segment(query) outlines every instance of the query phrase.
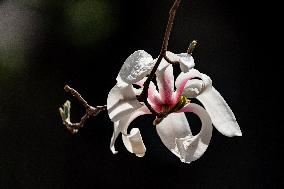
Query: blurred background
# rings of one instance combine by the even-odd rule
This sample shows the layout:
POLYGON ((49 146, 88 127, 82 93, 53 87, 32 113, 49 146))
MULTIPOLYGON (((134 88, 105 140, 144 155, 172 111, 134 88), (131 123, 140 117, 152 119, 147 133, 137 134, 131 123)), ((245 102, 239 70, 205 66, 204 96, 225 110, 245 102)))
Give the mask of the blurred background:
MULTIPOLYGON (((125 59, 136 50, 144 49, 155 58, 159 52, 172 0, 117 1, 105 0, 1 0, 0 5, 0 189, 19 188, 38 188, 42 189, 71 188, 123 187, 142 188, 280 188, 283 183, 283 175, 275 174, 273 164, 279 157, 277 140, 281 137, 275 135, 271 120, 262 118, 270 118, 262 106, 264 94, 259 93, 261 79, 257 77, 261 68, 258 63, 266 60, 263 55, 260 60, 256 54, 264 55, 258 33, 266 31, 257 29, 261 24, 258 16, 261 11, 254 2, 215 0, 183 0, 178 11, 170 40, 169 49, 177 53, 185 52, 190 42, 195 39, 199 42, 194 54, 196 68, 210 76, 214 85, 224 97, 235 113, 243 133, 243 137, 227 138, 214 130, 210 145, 203 157, 191 164, 183 164, 163 145, 152 125, 153 117, 141 117, 134 121, 131 126, 139 127, 142 133, 147 152, 144 158, 137 158, 125 149, 119 137, 117 141, 118 154, 113 155, 109 149, 109 144, 113 128, 107 114, 103 113, 87 122, 77 135, 71 135, 63 126, 57 109, 68 99, 72 102, 71 117, 73 121, 79 120, 84 111, 81 105, 63 90, 64 84, 69 84, 80 92, 91 105, 104 105, 109 91, 114 85, 117 74, 125 59)), ((199 121, 189 116, 193 123, 199 121)), ((199 128, 197 127, 192 129, 196 134, 199 128)))

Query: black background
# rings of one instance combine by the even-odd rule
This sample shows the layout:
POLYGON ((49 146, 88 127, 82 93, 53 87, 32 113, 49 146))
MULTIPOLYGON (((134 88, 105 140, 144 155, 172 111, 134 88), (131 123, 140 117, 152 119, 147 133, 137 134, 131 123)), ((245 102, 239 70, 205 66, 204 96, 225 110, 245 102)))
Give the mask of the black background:
POLYGON ((244 1, 204 0, 183 1, 177 14, 168 49, 174 52, 184 52, 191 40, 195 39, 199 42, 194 54, 197 69, 211 77, 214 85, 220 92, 234 111, 243 133, 243 137, 227 138, 214 129, 210 145, 205 154, 198 160, 190 164, 183 163, 164 147, 151 123, 154 117, 140 117, 131 124, 141 129, 147 151, 144 158, 138 158, 126 151, 119 137, 116 144, 119 154, 113 155, 109 149, 109 144, 112 133, 112 124, 105 112, 94 118, 90 119, 77 135, 71 135, 62 125, 57 109, 68 98, 72 103, 72 120, 79 120, 84 111, 80 104, 62 89, 65 84, 69 84, 80 92, 91 105, 105 105, 108 92, 114 86, 116 76, 125 59, 136 50, 144 49, 154 57, 158 56, 169 10, 173 1, 167 0, 156 1, 146 0, 144 1, 107 1, 113 5, 110 14, 116 24, 115 29, 98 42, 85 45, 77 45, 70 41, 63 27, 64 23, 62 12, 67 2, 51 3, 36 9, 37 14, 41 16, 41 29, 33 39, 34 47, 27 58, 28 62, 22 72, 15 73, 7 71, 6 75, 8 79, 0 82, 0 188, 95 188, 99 187, 154 188, 279 188, 283 187, 283 173, 277 174, 274 167, 280 158, 279 145, 280 136, 272 120, 270 104, 266 99, 269 88, 264 82, 269 77, 261 75, 263 61, 267 63, 264 32, 268 35, 262 10, 266 5, 244 1))

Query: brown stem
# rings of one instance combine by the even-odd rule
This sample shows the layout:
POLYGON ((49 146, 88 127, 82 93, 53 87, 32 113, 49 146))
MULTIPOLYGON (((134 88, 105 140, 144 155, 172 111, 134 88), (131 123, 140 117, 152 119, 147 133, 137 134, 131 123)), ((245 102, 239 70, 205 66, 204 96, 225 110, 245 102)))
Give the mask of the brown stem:
POLYGON ((63 123, 70 132, 74 134, 78 132, 78 130, 84 126, 86 120, 92 116, 97 116, 100 112, 105 110, 107 109, 106 105, 102 106, 98 106, 94 107, 89 105, 85 99, 81 96, 79 92, 67 85, 65 85, 64 88, 66 92, 69 92, 85 107, 86 111, 86 112, 79 122, 75 123, 73 123, 70 121, 63 120, 63 123))
POLYGON ((148 90, 150 83, 154 76, 162 60, 166 55, 167 47, 168 47, 168 43, 175 16, 177 10, 179 6, 181 0, 175 0, 175 1, 169 12, 169 17, 165 33, 164 32, 164 37, 160 53, 156 62, 147 79, 144 84, 143 90, 142 93, 136 98, 140 101, 143 101, 148 108, 151 112, 153 114, 157 116, 157 117, 161 117, 161 115, 154 110, 149 103, 147 99, 148 95, 148 90))

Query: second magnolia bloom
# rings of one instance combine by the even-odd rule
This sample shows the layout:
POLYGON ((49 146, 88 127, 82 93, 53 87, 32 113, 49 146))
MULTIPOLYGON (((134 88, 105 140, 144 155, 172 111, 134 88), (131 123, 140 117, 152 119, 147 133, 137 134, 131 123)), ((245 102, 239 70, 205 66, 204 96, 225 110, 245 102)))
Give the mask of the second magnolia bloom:
MULTIPOLYGON (((166 116, 156 127, 157 132, 165 146, 173 153, 180 158, 182 162, 189 163, 199 158, 206 150, 209 144, 212 134, 212 123, 219 132, 229 137, 242 135, 241 131, 233 113, 221 95, 212 85, 211 79, 206 75, 193 68, 194 62, 192 56, 186 53, 178 54, 167 52, 166 54, 170 61, 179 63, 182 71, 176 79, 174 78, 172 65, 163 59, 156 72, 157 88, 152 81, 148 90, 148 101, 153 109, 158 113, 162 113, 166 116), (200 118, 202 124, 200 132, 194 136, 191 132, 190 127, 184 112, 192 112, 200 118), (205 109, 199 105, 189 102, 189 98, 197 98, 203 105, 205 109)), ((113 144, 121 132, 123 142, 128 151, 135 154, 140 157, 145 155, 146 149, 138 128, 133 128, 128 134, 127 129, 131 122, 140 115, 151 114, 148 108, 136 98, 142 91, 144 82, 147 76, 152 69, 156 62, 147 52, 140 50, 135 52, 127 58, 118 75, 116 84, 109 93, 107 101, 107 107, 110 119, 114 122, 114 130, 110 146, 113 153, 117 153, 113 144), (142 88, 137 89, 133 87, 133 83, 138 85, 142 88)))

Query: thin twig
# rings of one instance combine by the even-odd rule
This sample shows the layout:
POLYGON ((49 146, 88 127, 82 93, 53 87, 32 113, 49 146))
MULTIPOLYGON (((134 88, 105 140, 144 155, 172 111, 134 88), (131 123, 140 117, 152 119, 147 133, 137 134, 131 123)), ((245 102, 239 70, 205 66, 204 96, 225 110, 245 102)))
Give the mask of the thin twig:
POLYGON ((148 90, 150 83, 154 76, 162 60, 166 55, 167 47, 168 47, 168 43, 175 16, 177 10, 179 6, 181 0, 175 0, 175 1, 169 13, 169 17, 165 33, 164 32, 164 37, 161 49, 156 63, 155 64, 148 77, 144 84, 143 90, 142 93, 136 98, 140 101, 143 101, 148 108, 151 112, 153 114, 157 116, 157 117, 161 117, 162 115, 158 113, 152 108, 147 99, 148 97, 148 90))
MULTIPOLYGON (((68 118, 64 117, 64 115, 65 114, 61 113, 61 118, 62 116, 63 123, 70 132, 74 134, 78 132, 78 130, 84 126, 86 120, 92 116, 97 116, 100 112, 105 110, 107 109, 106 105, 102 106, 98 106, 94 107, 89 105, 85 99, 81 96, 79 92, 67 85, 66 84, 64 88, 66 92, 69 92, 85 107, 86 111, 84 115, 83 115, 80 121, 81 122, 73 123, 70 120, 70 112, 67 113, 69 113, 68 118)), ((61 109, 60 112, 61 112, 64 110, 60 108, 61 109)), ((69 106, 69 112, 70 110, 70 104, 69 106)))
POLYGON ((83 127, 85 122, 89 117, 89 115, 87 114, 83 114, 85 115, 81 118, 80 122, 76 123, 66 122, 68 121, 63 121, 63 123, 66 127, 72 134, 76 134, 77 133, 79 129, 83 127))
POLYGON ((65 84, 64 89, 66 92, 70 92, 75 98, 77 98, 78 101, 86 108, 90 107, 89 106, 88 104, 79 93, 80 92, 78 92, 74 89, 67 85, 66 86, 65 84))

